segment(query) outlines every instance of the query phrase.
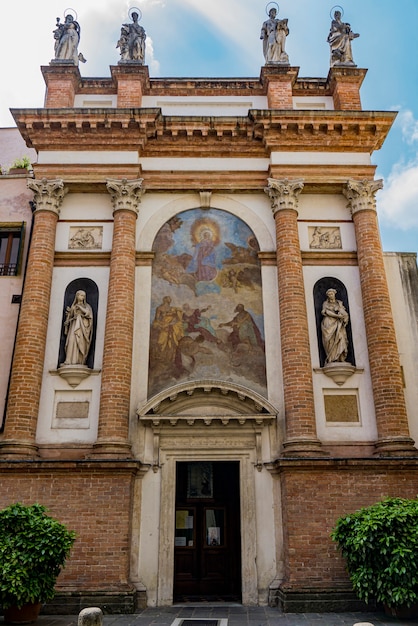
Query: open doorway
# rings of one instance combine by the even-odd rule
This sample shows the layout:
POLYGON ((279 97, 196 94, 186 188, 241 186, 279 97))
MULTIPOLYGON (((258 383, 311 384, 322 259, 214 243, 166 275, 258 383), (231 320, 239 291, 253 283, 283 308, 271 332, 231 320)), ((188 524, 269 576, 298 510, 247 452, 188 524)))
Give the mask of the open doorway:
POLYGON ((239 467, 239 461, 191 461, 176 463, 176 504, 174 554, 174 601, 241 601, 241 545, 239 467))

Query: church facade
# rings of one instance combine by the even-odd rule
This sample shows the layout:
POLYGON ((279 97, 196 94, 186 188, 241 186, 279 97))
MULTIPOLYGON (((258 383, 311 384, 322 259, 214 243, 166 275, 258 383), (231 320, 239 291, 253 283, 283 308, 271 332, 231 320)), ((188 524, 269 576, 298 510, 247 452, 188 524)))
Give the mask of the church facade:
POLYGON ((40 502, 78 533, 71 557, 60 577, 57 598, 48 610, 67 613, 94 604, 109 612, 131 612, 138 606, 163 606, 187 598, 235 599, 246 605, 269 604, 288 610, 356 607, 344 565, 329 535, 338 517, 388 496, 415 497, 418 490, 418 382, 417 271, 415 254, 382 253, 376 210, 376 194, 383 184, 374 178, 373 152, 382 146, 396 114, 362 109, 359 91, 367 71, 350 65, 332 66, 326 78, 300 78, 297 66, 267 63, 255 79, 151 79, 146 64, 125 62, 111 67, 110 78, 82 78, 75 63, 56 62, 42 68, 47 90, 44 109, 13 109, 18 131, 37 157, 26 193, 35 201, 33 225, 0 445, 0 504, 40 502))

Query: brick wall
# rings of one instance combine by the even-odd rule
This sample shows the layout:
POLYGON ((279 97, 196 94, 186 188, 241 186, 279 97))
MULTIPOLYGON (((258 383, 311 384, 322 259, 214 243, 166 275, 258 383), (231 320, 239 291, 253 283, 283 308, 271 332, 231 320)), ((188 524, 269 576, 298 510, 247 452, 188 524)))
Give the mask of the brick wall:
POLYGON ((337 545, 330 538, 330 534, 337 520, 340 516, 376 502, 387 496, 415 498, 418 491, 418 464, 415 460, 410 463, 369 461, 347 461, 335 462, 331 460, 322 462, 293 463, 289 461, 279 462, 282 468, 281 479, 283 506, 283 519, 285 539, 285 588, 294 589, 323 589, 333 590, 351 587, 345 568, 345 562, 338 552, 337 545))
POLYGON ((132 505, 131 498, 134 474, 136 470, 136 464, 107 465, 90 463, 38 463, 34 465, 0 463, 0 509, 18 501, 26 504, 41 503, 49 509, 49 514, 77 532, 77 538, 66 566, 58 578, 57 591, 68 590, 98 590, 115 591, 129 588, 129 562, 131 515, 132 505))

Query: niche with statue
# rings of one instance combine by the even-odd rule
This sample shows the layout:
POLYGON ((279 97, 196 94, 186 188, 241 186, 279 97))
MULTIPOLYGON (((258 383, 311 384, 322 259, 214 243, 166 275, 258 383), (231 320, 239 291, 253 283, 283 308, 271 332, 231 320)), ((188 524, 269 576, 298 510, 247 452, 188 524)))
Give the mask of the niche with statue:
POLYGON ((314 287, 314 297, 317 335, 320 364, 323 373, 332 378, 338 385, 342 385, 356 370, 347 290, 342 282, 332 277, 324 277, 317 282, 314 287))
POLYGON ((65 378, 70 386, 75 387, 92 372, 94 365, 94 357, 98 302, 98 288, 95 282, 87 278, 80 278, 70 282, 65 291, 58 363, 58 372, 61 377, 65 378))

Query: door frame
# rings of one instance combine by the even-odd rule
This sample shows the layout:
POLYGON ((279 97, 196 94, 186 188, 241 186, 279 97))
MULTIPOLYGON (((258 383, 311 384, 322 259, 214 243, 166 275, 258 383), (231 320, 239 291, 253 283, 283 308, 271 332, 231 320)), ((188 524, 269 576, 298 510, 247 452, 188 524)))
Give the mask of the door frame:
POLYGON ((246 449, 244 441, 242 450, 238 448, 230 449, 226 439, 223 450, 215 451, 211 449, 190 449, 178 450, 160 449, 161 477, 161 496, 160 515, 157 602, 159 606, 173 605, 174 565, 175 492, 176 482, 176 462, 185 461, 239 461, 241 540, 241 575, 242 603, 246 605, 258 605, 258 586, 256 562, 256 548, 257 542, 256 523, 255 482, 256 462, 254 449, 246 449))

